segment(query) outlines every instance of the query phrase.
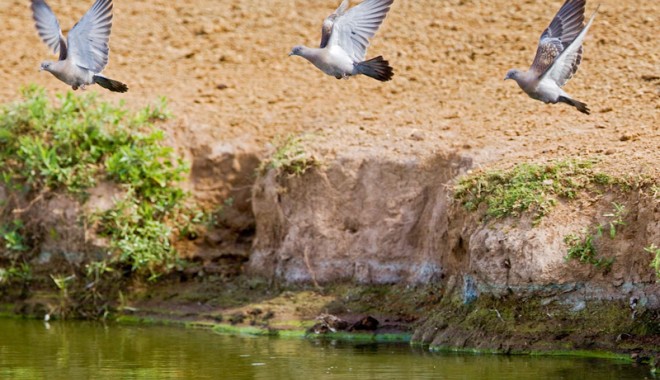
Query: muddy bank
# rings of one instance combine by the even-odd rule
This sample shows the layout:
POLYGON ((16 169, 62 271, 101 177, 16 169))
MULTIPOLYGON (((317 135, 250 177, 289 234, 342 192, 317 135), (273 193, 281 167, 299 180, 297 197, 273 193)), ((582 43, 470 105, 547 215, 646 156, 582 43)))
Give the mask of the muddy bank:
MULTIPOLYGON (((654 184, 623 189, 617 185, 590 188, 566 198, 551 199, 547 214, 540 218, 530 210, 519 215, 500 218, 488 217, 485 204, 477 204, 475 210, 467 210, 454 195, 457 178, 472 169, 473 158, 455 153, 440 153, 423 160, 412 156, 397 160, 376 156, 361 157, 349 151, 343 156, 310 168, 300 176, 272 169, 256 179, 252 200, 257 226, 253 251, 247 264, 248 272, 286 282, 324 283, 338 281, 372 284, 398 283, 419 284, 432 282, 446 287, 459 289, 465 302, 470 302, 482 295, 539 295, 547 298, 552 296, 567 302, 583 302, 591 300, 632 300, 654 309, 660 308, 660 290, 650 261, 654 258, 644 249, 660 239, 660 211, 657 193, 652 193, 654 184), (603 261, 612 262, 607 267, 566 259, 571 246, 566 237, 592 230, 600 230, 596 248, 603 261), (602 238, 604 227, 612 229, 610 238, 602 238), (622 208, 621 215, 614 217, 613 206, 622 208)), ((548 162, 541 170, 553 170, 554 162, 548 162)), ((604 175, 593 168, 592 175, 604 175)))
MULTIPOLYGON (((440 349, 470 349, 506 353, 566 350, 592 350, 651 356, 660 344, 660 290, 647 247, 660 239, 658 195, 650 192, 648 183, 608 184, 585 189, 570 199, 558 198, 539 220, 533 210, 502 218, 489 217, 486 203, 469 210, 455 194, 459 178, 478 174, 471 157, 447 151, 429 157, 398 159, 348 151, 335 155, 299 140, 295 155, 265 152, 212 144, 196 151, 188 185, 200 202, 223 205, 216 222, 175 243, 185 263, 154 283, 142 279, 111 277, 112 285, 92 285, 106 313, 156 319, 252 326, 268 331, 311 329, 321 314, 337 316, 353 323, 369 315, 381 323, 373 334, 396 332, 412 335, 411 341, 440 349), (597 257, 612 264, 602 265, 566 258, 571 245, 565 236, 592 230, 597 257), (596 236, 596 229, 615 223, 615 236, 596 236), (613 214, 613 203, 626 211, 613 214), (273 157, 280 157, 279 165, 273 165, 273 157)), ((84 305, 92 300, 85 282, 65 295, 47 277, 54 273, 79 273, 84 264, 97 257, 102 241, 86 240, 85 226, 76 223, 77 201, 60 194, 39 200, 52 216, 38 219, 44 233, 30 263, 34 270, 34 278, 18 287, 3 288, 3 298, 16 313, 54 316, 66 306, 87 317, 94 315, 84 305)), ((85 207, 103 204, 111 193, 96 189, 85 207)))
POLYGON ((410 156, 400 160, 389 160, 376 156, 356 158, 348 151, 332 161, 311 168, 302 175, 292 176, 272 169, 257 179, 253 193, 253 210, 258 221, 254 247, 248 266, 248 272, 289 282, 315 282, 352 281, 365 284, 402 283, 418 284, 439 281, 448 272, 442 252, 447 252, 451 180, 471 166, 471 159, 453 153, 441 154, 426 160, 410 156))

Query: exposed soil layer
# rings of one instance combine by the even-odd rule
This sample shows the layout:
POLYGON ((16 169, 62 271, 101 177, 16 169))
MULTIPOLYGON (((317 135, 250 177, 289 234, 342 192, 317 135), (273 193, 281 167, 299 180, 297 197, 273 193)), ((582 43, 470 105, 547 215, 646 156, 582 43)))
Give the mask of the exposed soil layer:
MULTIPOLYGON (((239 2, 200 0, 177 4, 170 1, 134 2, 116 0, 110 59, 105 75, 129 83, 128 94, 99 93, 104 100, 123 101, 138 109, 166 95, 175 118, 161 126, 169 132, 169 141, 193 163, 188 187, 203 205, 213 207, 232 199, 218 228, 193 241, 179 243, 178 250, 194 264, 157 285, 129 281, 110 284, 106 294, 128 289, 128 299, 108 300, 112 310, 178 319, 219 321, 276 328, 306 328, 319 313, 337 314, 351 321, 373 314, 388 330, 416 331, 413 339, 440 347, 477 347, 501 352, 558 349, 597 349, 628 352, 660 346, 658 326, 659 288, 643 248, 660 242, 660 207, 655 194, 611 191, 558 205, 537 227, 529 217, 483 222, 483 210, 469 214, 451 199, 451 186, 457 175, 484 167, 508 167, 522 162, 572 158, 598 159, 598 169, 614 176, 660 178, 660 38, 660 3, 605 0, 585 42, 585 55, 579 72, 565 90, 592 107, 590 117, 564 105, 547 105, 527 98, 514 83, 501 81, 509 67, 527 67, 535 52, 538 37, 560 5, 543 2, 397 0, 370 48, 369 57, 383 55, 395 68, 395 80, 383 84, 364 77, 340 81, 324 75, 303 59, 286 57, 293 44, 317 44, 321 22, 337 5, 323 1, 248 0, 239 2), (626 205, 628 213, 618 239, 604 246, 603 254, 616 259, 610 271, 565 261, 564 236, 601 222, 615 201, 626 205), (274 169, 257 171, 260 161, 278 148, 269 144, 276 136, 303 135, 301 145, 315 164, 302 175, 286 175, 274 169)), ((35 33, 27 3, 17 0, 1 0, 0 17, 5 23, 0 72, 0 103, 17 99, 19 87, 36 82, 55 96, 67 88, 47 73, 38 73, 39 62, 50 55, 35 33)), ((71 271, 81 258, 65 256, 66 251, 91 251, 76 246, 84 241, 85 231, 75 224, 76 203, 56 193, 41 210, 59 211, 38 216, 45 232, 54 225, 62 239, 42 242, 49 252, 63 252, 59 262, 49 257, 46 264, 71 271)), ((1 289, 3 299, 24 299, 17 312, 43 314, 77 307, 79 316, 99 313, 79 306, 103 294, 80 291, 80 299, 63 299, 43 272, 45 280, 14 289, 1 289)), ((48 1, 67 29, 90 7, 87 2, 48 1)), ((101 186, 91 198, 99 206, 114 192, 101 186)))
MULTIPOLYGON (((564 105, 550 106, 527 98, 513 82, 502 80, 509 67, 527 68, 535 54, 538 38, 562 3, 533 0, 513 4, 504 0, 396 1, 369 49, 368 57, 383 55, 395 67, 394 81, 382 83, 363 77, 343 81, 327 76, 299 57, 286 57, 294 44, 318 44, 321 22, 338 4, 324 0, 220 1, 196 0, 181 5, 164 0, 146 2, 115 1, 110 62, 105 74, 129 83, 130 91, 122 95, 101 92, 104 98, 116 101, 123 99, 136 108, 153 102, 156 95, 166 96, 177 119, 172 123, 173 137, 183 145, 240 140, 263 145, 279 134, 312 132, 317 140, 329 142, 329 154, 350 147, 391 157, 407 154, 422 157, 450 148, 474 158, 476 166, 491 162, 511 163, 532 158, 598 155, 617 172, 657 172, 660 98, 659 31, 660 6, 656 2, 604 0, 585 42, 585 53, 580 70, 565 89, 576 98, 589 104, 594 113, 587 117, 564 105)), ((52 58, 34 30, 28 5, 21 0, 3 0, 0 17, 5 23, 2 53, 0 102, 15 100, 19 88, 30 82, 46 86, 51 94, 63 93, 67 87, 47 73, 38 73, 39 62, 52 58)), ((49 0, 61 23, 66 32, 89 7, 88 1, 49 0)), ((596 3, 587 3, 587 15, 595 9, 596 3)))

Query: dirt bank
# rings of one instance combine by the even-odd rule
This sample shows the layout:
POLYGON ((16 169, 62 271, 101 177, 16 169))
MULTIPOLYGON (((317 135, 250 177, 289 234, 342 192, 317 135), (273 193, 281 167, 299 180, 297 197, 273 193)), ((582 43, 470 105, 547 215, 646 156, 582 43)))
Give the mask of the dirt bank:
MULTIPOLYGON (((317 42, 320 22, 336 5, 321 1, 250 0, 238 3, 196 0, 184 6, 158 0, 147 4, 116 0, 108 75, 130 84, 127 95, 100 93, 101 98, 113 102, 123 99, 135 110, 153 102, 156 95, 167 96, 174 118, 157 125, 168 132, 168 142, 192 164, 185 186, 202 206, 223 209, 221 220, 202 234, 175 242, 182 257, 191 263, 156 285, 129 278, 108 287, 110 309, 211 319, 272 308, 278 322, 309 321, 323 311, 355 318, 367 313, 407 331, 415 330, 415 340, 442 346, 524 349, 530 340, 554 343, 533 348, 589 348, 621 350, 658 345, 659 287, 646 248, 660 245, 660 208, 657 195, 660 161, 660 87, 658 26, 660 6, 653 2, 605 0, 585 43, 584 63, 566 90, 594 110, 589 117, 561 105, 550 106, 528 99, 513 83, 501 81, 509 67, 527 67, 535 53, 537 37, 560 5, 536 0, 515 5, 502 1, 397 1, 370 48, 369 56, 384 55, 395 68, 394 81, 383 84, 362 77, 342 82, 324 75, 305 61, 285 56, 294 44, 317 42), (490 219, 484 204, 470 211, 453 194, 459 176, 491 168, 508 169, 523 163, 551 164, 560 160, 596 161, 597 171, 620 182, 580 190, 574 200, 561 196, 539 223, 530 212, 490 219), (609 268, 567 259, 569 234, 587 241, 599 227, 621 221, 612 240, 596 239, 598 257, 613 262, 609 268), (288 134, 301 137, 291 146, 281 143, 288 134), (625 206, 626 213, 614 219, 614 204, 625 206), (539 330, 518 332, 533 324, 543 325, 539 330), (519 310, 518 302, 530 303, 530 309, 519 310), (613 308, 626 310, 609 318, 613 308)), ((35 274, 44 275, 25 286, 3 292, 4 300, 21 301, 19 311, 44 313, 64 306, 48 271, 71 272, 98 252, 104 241, 91 241, 75 215, 82 205, 59 192, 43 198, 42 210, 52 210, 41 222, 35 274), (85 252, 86 257, 71 256, 70 252, 85 252)), ((36 68, 49 54, 34 32, 28 7, 20 0, 4 0, 0 16, 6 22, 0 102, 15 101, 19 88, 29 83, 44 85, 51 96, 65 92, 63 85, 36 68)), ((48 1, 68 29, 90 4, 48 1)), ((117 189, 99 186, 85 207, 103 207, 117 189)), ((0 187, 0 199, 10 196, 0 187)))

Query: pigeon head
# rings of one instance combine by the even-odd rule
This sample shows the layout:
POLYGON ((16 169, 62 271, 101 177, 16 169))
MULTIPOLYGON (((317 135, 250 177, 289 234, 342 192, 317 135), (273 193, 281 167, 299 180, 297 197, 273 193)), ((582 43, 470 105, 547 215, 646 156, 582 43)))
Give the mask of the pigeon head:
POLYGON ((289 56, 295 55, 300 56, 302 56, 303 53, 302 53, 305 47, 301 45, 298 45, 294 47, 293 48, 289 54, 289 56))
POLYGON ((53 63, 54 62, 49 61, 45 61, 41 63, 40 67, 40 71, 51 71, 51 67, 53 63))
POLYGON ((511 79, 515 80, 519 77, 520 71, 516 69, 512 69, 508 71, 504 79, 505 80, 511 79))

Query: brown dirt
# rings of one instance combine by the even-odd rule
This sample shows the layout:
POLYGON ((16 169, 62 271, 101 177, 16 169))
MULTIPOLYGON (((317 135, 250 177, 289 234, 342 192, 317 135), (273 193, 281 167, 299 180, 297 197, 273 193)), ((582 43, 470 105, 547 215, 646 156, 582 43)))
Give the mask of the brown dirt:
MULTIPOLYGON (((201 0, 177 4, 167 1, 135 2, 116 0, 108 76, 128 82, 130 89, 124 96, 103 92, 104 99, 124 99, 133 107, 143 106, 159 95, 167 96, 177 119, 172 126, 181 142, 242 139, 263 145, 277 135, 310 131, 332 151, 350 145, 390 155, 409 154, 423 156, 448 146, 477 158, 476 162, 503 161, 508 163, 529 158, 598 155, 615 171, 657 173, 659 160, 660 55, 660 6, 655 2, 605 0, 585 43, 585 55, 579 74, 567 85, 567 92, 590 105, 594 113, 587 117, 564 105, 549 106, 527 98, 514 83, 501 81, 510 67, 526 68, 532 60, 539 34, 562 3, 531 0, 515 4, 502 0, 396 1, 369 51, 368 56, 384 55, 395 68, 394 81, 385 84, 363 77, 341 82, 323 74, 302 59, 286 57, 293 44, 318 44, 321 22, 337 4, 323 0, 248 0, 240 2, 201 0)), ((62 93, 68 89, 49 74, 36 71, 41 60, 53 58, 36 35, 26 1, 2 0, 0 17, 4 22, 4 37, 0 49, 4 61, 0 68, 0 103, 16 99, 18 88, 32 82, 46 87, 51 94, 62 93)), ((66 32, 88 8, 90 1, 50 0, 66 32)), ((596 2, 589 2, 587 12, 592 12, 596 2)))
MULTIPOLYGON (((250 208, 250 183, 237 176, 218 186, 216 178, 252 170, 258 163, 250 152, 262 150, 278 135, 307 133, 306 142, 321 156, 339 167, 342 159, 375 156, 403 162, 397 170, 405 173, 408 159, 419 158, 416 169, 444 154, 473 158, 472 165, 510 165, 521 161, 571 157, 601 158, 600 167, 612 173, 642 173, 659 178, 660 132, 658 109, 660 105, 660 4, 655 2, 602 0, 601 10, 585 42, 585 55, 578 75, 565 87, 570 94, 590 105, 593 115, 586 116, 564 105, 546 105, 528 98, 514 83, 501 81, 509 67, 527 68, 533 57, 538 37, 561 3, 532 0, 521 2, 462 0, 396 0, 391 12, 373 41, 368 57, 383 55, 395 67, 394 81, 382 83, 363 77, 342 81, 326 76, 302 59, 286 57, 293 44, 318 44, 321 22, 338 4, 324 0, 246 0, 241 2, 198 0, 177 4, 170 1, 133 2, 116 0, 110 63, 105 75, 128 83, 130 91, 122 95, 100 92, 103 98, 113 101, 124 100, 135 109, 154 102, 159 94, 167 97, 175 117, 167 126, 175 145, 190 148, 189 157, 193 163, 193 185, 196 189, 220 187, 203 195, 202 201, 218 204, 236 187, 240 187, 239 205, 250 208)), ((41 60, 52 58, 34 30, 28 5, 24 0, 0 0, 0 19, 4 21, 0 97, 2 103, 17 99, 19 88, 31 82, 46 87, 51 95, 67 92, 66 86, 37 68, 41 60)), ((48 0, 64 28, 69 29, 90 5, 91 1, 48 0)), ((206 308, 208 300, 192 285, 180 302, 155 302, 154 307, 189 307, 193 314, 218 311, 206 308)), ((278 310, 276 314, 307 318, 333 302, 323 296, 313 296, 308 309, 290 311, 278 310)), ((245 305, 276 309, 282 296, 259 295, 236 306, 236 311, 249 312, 245 305)), ((233 303, 241 288, 216 304, 226 314, 226 302, 233 303)), ((234 230, 249 228, 253 221, 238 218, 234 230)), ((436 221, 435 209, 428 209, 421 222, 436 221)), ((418 231, 414 225, 413 235, 433 235, 434 231, 418 231)), ((433 167, 424 168, 433 185, 433 167)), ((443 191, 424 195, 443 199, 443 191)), ((437 245, 422 247, 433 255, 437 245)), ((588 13, 595 9, 595 1, 588 4, 588 13)), ((502 269, 493 276, 507 277, 502 269)), ((558 214, 556 225, 565 220, 558 214)))

